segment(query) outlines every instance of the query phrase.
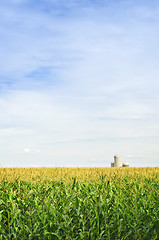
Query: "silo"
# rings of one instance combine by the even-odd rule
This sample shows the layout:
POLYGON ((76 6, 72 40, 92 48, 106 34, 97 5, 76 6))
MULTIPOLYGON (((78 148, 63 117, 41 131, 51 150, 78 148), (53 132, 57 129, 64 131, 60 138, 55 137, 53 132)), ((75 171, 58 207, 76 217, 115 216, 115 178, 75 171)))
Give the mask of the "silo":
POLYGON ((121 160, 119 156, 115 155, 114 158, 114 167, 121 167, 121 160))
POLYGON ((112 167, 114 167, 114 163, 112 161, 111 166, 112 167))

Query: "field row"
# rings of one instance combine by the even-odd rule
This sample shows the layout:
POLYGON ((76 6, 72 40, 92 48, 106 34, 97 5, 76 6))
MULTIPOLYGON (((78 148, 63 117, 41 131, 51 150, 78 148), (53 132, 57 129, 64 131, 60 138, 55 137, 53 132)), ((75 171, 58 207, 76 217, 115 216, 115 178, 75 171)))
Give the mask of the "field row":
POLYGON ((56 168, 0 168, 0 181, 4 179, 9 181, 13 181, 17 179, 22 180, 29 181, 33 181, 37 182, 47 180, 51 180, 58 181, 62 179, 64 180, 62 181, 72 181, 72 178, 76 177, 77 180, 82 181, 86 181, 97 180, 100 178, 104 178, 108 180, 116 178, 120 179, 123 177, 127 176, 134 179, 139 178, 145 177, 151 179, 158 177, 159 173, 159 169, 158 167, 152 168, 63 168, 58 167, 56 168))
POLYGON ((90 169, 86 168, 80 169, 50 169, 44 168, 42 169, 5 169, 3 173, 8 171, 8 177, 1 174, 0 189, 0 239, 25 239, 40 239, 54 239, 69 240, 73 239, 108 240, 122 239, 133 240, 159 240, 159 169, 155 168, 139 169, 90 169), (25 172, 29 174, 25 176, 20 175, 25 172), (37 174, 33 179, 33 172, 37 174), (11 176, 14 172, 16 176, 11 176))

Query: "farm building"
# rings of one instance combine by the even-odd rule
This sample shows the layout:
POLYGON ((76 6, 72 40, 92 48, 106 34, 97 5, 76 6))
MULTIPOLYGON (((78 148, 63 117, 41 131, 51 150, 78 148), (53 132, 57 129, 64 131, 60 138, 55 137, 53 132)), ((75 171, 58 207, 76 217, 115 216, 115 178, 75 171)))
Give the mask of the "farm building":
MULTIPOLYGON (((121 161, 120 156, 116 155, 114 157, 114 162, 111 163, 111 167, 121 167, 121 161)), ((129 163, 125 162, 127 163, 123 163, 122 166, 123 167, 129 167, 129 163)))

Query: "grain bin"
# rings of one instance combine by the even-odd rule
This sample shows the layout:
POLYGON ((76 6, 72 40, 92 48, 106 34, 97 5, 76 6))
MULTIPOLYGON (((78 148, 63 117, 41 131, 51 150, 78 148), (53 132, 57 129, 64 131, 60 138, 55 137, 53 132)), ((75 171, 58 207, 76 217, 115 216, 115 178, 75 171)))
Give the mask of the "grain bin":
POLYGON ((114 167, 121 167, 121 160, 119 156, 115 155, 114 158, 114 167))
POLYGON ((129 167, 129 163, 125 162, 127 163, 123 163, 122 166, 123 167, 129 167))

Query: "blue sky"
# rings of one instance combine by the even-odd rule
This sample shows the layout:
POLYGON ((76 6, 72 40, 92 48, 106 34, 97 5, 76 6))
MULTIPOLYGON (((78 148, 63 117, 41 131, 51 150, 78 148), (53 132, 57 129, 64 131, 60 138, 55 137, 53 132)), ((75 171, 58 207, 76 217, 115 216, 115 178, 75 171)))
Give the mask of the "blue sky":
POLYGON ((59 166, 93 166, 100 167, 109 166, 115 154, 120 155, 122 162, 129 162, 130 166, 159 166, 159 160, 159 65, 159 2, 155 0, 150 1, 126 0, 80 0, 0 0, 0 123, 0 152, 1 158, 0 163, 2 167, 59 166))

